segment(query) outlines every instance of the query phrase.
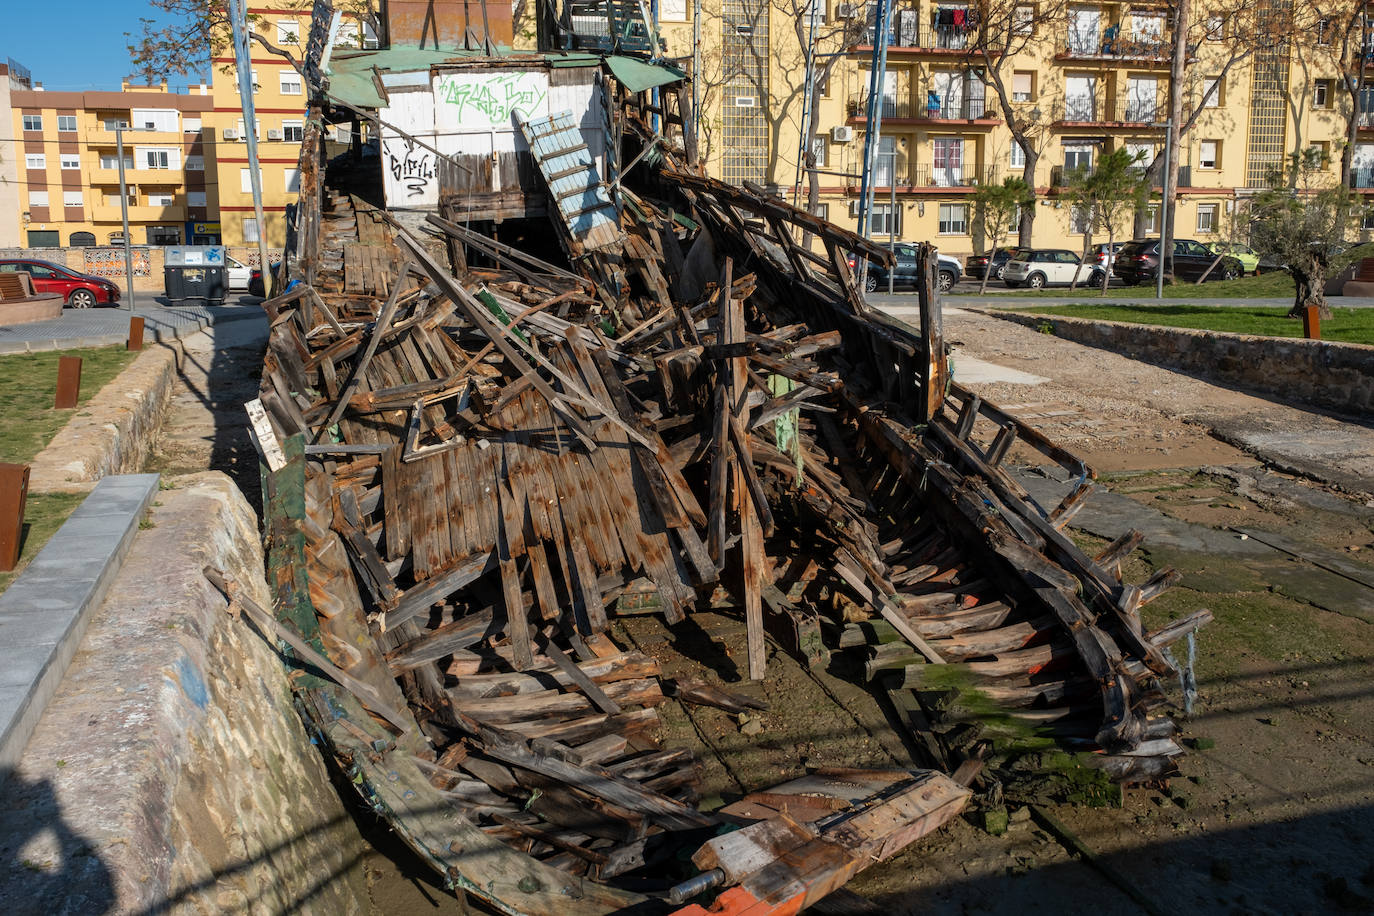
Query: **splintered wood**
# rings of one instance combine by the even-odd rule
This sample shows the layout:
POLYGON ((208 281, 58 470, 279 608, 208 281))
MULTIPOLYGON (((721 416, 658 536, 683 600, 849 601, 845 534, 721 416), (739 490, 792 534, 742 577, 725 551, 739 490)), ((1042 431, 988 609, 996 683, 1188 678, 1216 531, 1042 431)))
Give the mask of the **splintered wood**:
MULTIPOLYGON (((1093 472, 1032 429, 951 383, 931 278, 935 252, 923 245, 922 318, 918 330, 868 309, 848 270, 853 257, 888 262, 890 253, 753 187, 724 186, 666 155, 639 185, 616 189, 623 245, 583 254, 566 266, 460 223, 450 201, 416 233, 348 194, 324 190, 309 217, 305 278, 265 306, 273 322, 260 391, 259 439, 272 442, 266 514, 282 620, 318 644, 342 692, 305 700, 339 760, 387 804, 405 807, 403 837, 448 875, 466 875, 459 852, 496 840, 543 863, 501 872, 512 886, 527 879, 553 895, 506 908, 556 911, 573 875, 609 884, 580 911, 606 912, 641 900, 616 878, 654 868, 708 838, 725 817, 697 811, 693 752, 657 744, 658 706, 668 701, 747 709, 749 700, 703 682, 661 683, 658 661, 611 642, 615 615, 654 612, 673 627, 702 605, 735 609, 747 627, 739 678, 766 678, 769 641, 811 666, 826 667, 833 652, 858 652, 874 691, 912 733, 920 766, 971 771, 1012 728, 1057 736, 1123 781, 1167 775, 1179 750, 1163 705, 1162 681, 1176 669, 1167 647, 1209 619, 1205 611, 1153 634, 1142 626, 1139 609, 1176 580, 1168 571, 1136 586, 1119 573, 1138 536, 1089 558, 1063 532, 1088 495, 1093 472), (1000 466, 1017 438, 1078 480, 1064 502, 1046 511, 1000 466), (463 838, 441 843, 445 818, 374 783, 381 772, 412 774, 409 790, 462 819, 463 838), (394 728, 395 709, 413 717, 413 728, 394 728)), ((815 851, 808 905, 871 857, 882 857, 951 816, 966 795, 943 783, 917 780, 861 823, 823 802, 815 827, 758 827, 761 847, 815 851), (848 852, 829 860, 827 825, 849 838, 848 852)), ((726 855, 743 836, 697 855, 733 884, 749 888, 751 871, 726 855)))

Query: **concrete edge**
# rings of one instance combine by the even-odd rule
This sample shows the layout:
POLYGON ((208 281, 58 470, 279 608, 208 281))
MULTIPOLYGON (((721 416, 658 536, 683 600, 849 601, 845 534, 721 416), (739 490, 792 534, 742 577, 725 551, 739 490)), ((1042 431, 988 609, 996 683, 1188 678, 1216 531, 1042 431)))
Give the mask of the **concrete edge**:
POLYGON ((101 605, 131 546, 142 517, 157 491, 160 477, 157 473, 108 477, 102 480, 22 573, 0 597, 0 776, 17 765, 27 742, 76 651, 93 611, 101 605))
POLYGON ((1214 384, 1245 389, 1259 395, 1359 417, 1365 414, 1374 402, 1374 346, 1336 341, 1273 337, 1073 317, 1030 311, 1023 312, 972 308, 968 311, 1050 333, 1056 337, 1201 378, 1214 384), (1303 361, 1311 368, 1295 380, 1293 374, 1297 361, 1303 361))
MULTIPOLYGON (((0 343, 0 356, 26 353, 120 345, 127 344, 127 332, 81 337, 57 338, 47 340, 0 343)), ((259 313, 241 315, 235 314, 216 317, 198 316, 194 326, 189 324, 162 329, 145 325, 144 343, 169 343, 189 336, 216 324, 225 323, 257 317, 259 313)))

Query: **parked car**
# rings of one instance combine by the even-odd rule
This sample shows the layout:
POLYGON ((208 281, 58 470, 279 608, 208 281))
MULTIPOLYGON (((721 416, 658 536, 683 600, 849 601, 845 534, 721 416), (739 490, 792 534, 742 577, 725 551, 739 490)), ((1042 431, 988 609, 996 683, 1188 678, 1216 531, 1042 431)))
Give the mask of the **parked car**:
POLYGON ((1254 274, 1259 273, 1259 254, 1247 245, 1235 242, 1218 241, 1205 245, 1214 255, 1219 253, 1233 256, 1240 262, 1245 273, 1254 274))
POLYGON ((1049 285, 1070 285, 1076 280, 1081 285, 1100 285, 1105 275, 1103 269, 1091 264, 1083 265, 1078 255, 1071 251, 1063 249, 1022 249, 1006 266, 1004 274, 1005 285, 1009 288, 1018 288, 1024 285, 1034 289, 1039 289, 1049 285))
MULTIPOLYGON (((897 243, 893 248, 896 260, 892 270, 893 289, 915 288, 917 275, 917 247, 911 244, 897 243)), ((938 257, 938 286, 941 291, 948 291, 962 276, 962 269, 957 259, 941 254, 938 257)), ((865 287, 868 292, 886 291, 888 283, 888 270, 883 266, 869 262, 865 287)), ((856 259, 851 257, 848 262, 850 269, 854 271, 857 267, 856 259)))
MULTIPOLYGON (((266 297, 267 293, 261 268, 251 268, 250 275, 246 286, 248 294, 252 296, 262 297, 266 297)), ((280 262, 272 265, 273 274, 276 275, 280 267, 280 262)))
MULTIPOLYGON (((1117 254, 1114 270, 1115 274, 1128 284, 1138 284, 1156 279, 1159 271, 1159 239, 1139 239, 1126 243, 1117 254)), ((1197 280, 1210 268, 1217 255, 1195 240, 1175 239, 1173 258, 1175 278, 1197 280)), ((1209 275, 1209 279, 1226 280, 1236 279, 1244 274, 1241 260, 1227 254, 1209 275)))
POLYGON ((1103 243, 1093 246, 1090 255, 1090 261, 1110 274, 1117 254, 1125 243, 1120 241, 1115 243, 1103 243))
POLYGON ((1006 264, 1018 253, 1024 249, 1019 246, 1003 246, 988 254, 979 254, 971 255, 966 259, 965 271, 970 278, 981 280, 987 271, 991 269, 991 276, 1000 279, 1004 279, 1004 272, 1006 264))
POLYGON ((226 254, 225 259, 227 286, 229 290, 247 290, 249 286, 253 269, 226 254))
POLYGON ((120 298, 120 290, 117 285, 106 279, 73 271, 68 268, 45 260, 31 259, 2 259, 0 263, 0 272, 27 272, 31 277, 36 292, 46 294, 60 294, 69 307, 83 309, 101 305, 117 306, 120 298))

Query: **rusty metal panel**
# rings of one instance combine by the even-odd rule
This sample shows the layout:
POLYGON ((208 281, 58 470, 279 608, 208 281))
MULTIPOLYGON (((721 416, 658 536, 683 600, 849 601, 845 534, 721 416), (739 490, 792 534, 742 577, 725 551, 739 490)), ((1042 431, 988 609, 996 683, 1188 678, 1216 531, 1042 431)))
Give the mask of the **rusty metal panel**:
MULTIPOLYGON (((484 20, 481 4, 450 0, 389 0, 387 7, 387 21, 391 45, 447 50, 458 50, 470 47, 467 37, 469 30, 479 47, 484 37, 484 20)), ((491 29, 490 39, 497 44, 511 45, 513 41, 512 3, 487 0, 485 22, 491 29)))

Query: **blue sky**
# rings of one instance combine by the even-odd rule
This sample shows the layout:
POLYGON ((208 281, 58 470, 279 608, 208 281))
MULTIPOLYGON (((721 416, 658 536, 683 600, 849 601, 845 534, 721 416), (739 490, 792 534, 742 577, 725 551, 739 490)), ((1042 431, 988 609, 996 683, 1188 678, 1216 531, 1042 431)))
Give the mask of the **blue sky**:
MULTIPOLYGON (((36 81, 51 91, 118 90, 121 79, 133 73, 124 32, 139 33, 139 19, 152 13, 150 6, 141 0, 5 0, 5 25, 8 38, 0 47, 0 59, 11 58, 28 68, 36 81)), ((178 77, 172 83, 182 85, 199 80, 178 77)))

